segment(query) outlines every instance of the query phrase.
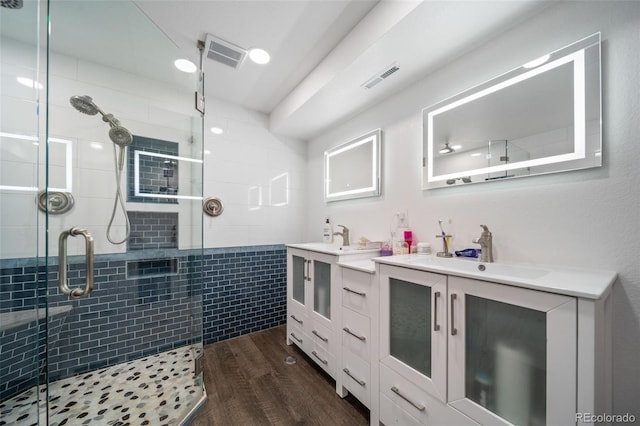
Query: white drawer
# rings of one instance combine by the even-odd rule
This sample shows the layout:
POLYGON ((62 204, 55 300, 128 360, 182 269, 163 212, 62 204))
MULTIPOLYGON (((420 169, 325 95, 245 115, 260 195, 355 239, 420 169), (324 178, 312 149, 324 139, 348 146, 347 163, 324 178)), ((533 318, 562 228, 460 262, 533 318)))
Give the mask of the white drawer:
POLYGON ((424 425, 419 420, 412 416, 385 396, 386 395, 380 394, 380 422, 387 426, 417 426, 424 425))
POLYGON ((336 357, 325 350, 314 341, 311 344, 311 349, 307 352, 310 358, 326 371, 332 378, 336 379, 335 369, 336 371, 336 357))
POLYGON ((349 309, 343 308, 342 313, 342 329, 340 330, 342 335, 342 347, 355 354, 367 362, 371 362, 371 357, 370 342, 371 338, 370 331, 370 319, 349 309))
POLYGON ((399 374, 380 363, 380 393, 390 399, 392 402, 417 419, 423 424, 426 422, 429 405, 433 405, 427 393, 399 374))
POLYGON ((337 348, 336 349, 337 344, 335 334, 333 331, 322 324, 320 324, 316 321, 312 321, 310 325, 310 330, 306 330, 312 338, 313 342, 324 350, 335 356, 337 348))
POLYGON ((287 311, 287 328, 295 328, 308 333, 307 329, 310 325, 304 309, 292 303, 289 303, 287 311))
POLYGON ((299 329, 295 328, 296 327, 291 328, 287 324, 287 341, 291 342, 297 346, 304 351, 308 352, 312 344, 311 338, 299 329))
POLYGON ((371 393, 371 371, 370 364, 347 350, 343 350, 343 354, 342 385, 346 388, 364 405, 370 409, 371 393))
POLYGON ((372 309, 371 305, 372 279, 372 274, 346 268, 342 268, 342 305, 369 317, 372 309))
MULTIPOLYGON (((380 363, 380 388, 381 420, 385 425, 402 423, 393 423, 394 419, 403 419, 403 415, 409 415, 408 419, 414 418, 418 420, 419 424, 457 426, 479 425, 465 415, 449 405, 437 399, 393 370, 380 363), (384 397, 397 407, 389 407, 388 416, 389 423, 383 420, 383 401, 384 397)), ((406 424, 414 424, 407 420, 406 420, 406 424)))

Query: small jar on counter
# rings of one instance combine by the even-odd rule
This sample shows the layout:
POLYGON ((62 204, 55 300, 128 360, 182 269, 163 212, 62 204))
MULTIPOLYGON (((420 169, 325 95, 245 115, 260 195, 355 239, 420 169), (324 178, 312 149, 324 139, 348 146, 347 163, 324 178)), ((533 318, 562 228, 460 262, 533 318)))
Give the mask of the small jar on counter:
POLYGON ((424 255, 428 255, 432 254, 432 251, 430 243, 426 242, 419 242, 417 245, 417 254, 424 255))

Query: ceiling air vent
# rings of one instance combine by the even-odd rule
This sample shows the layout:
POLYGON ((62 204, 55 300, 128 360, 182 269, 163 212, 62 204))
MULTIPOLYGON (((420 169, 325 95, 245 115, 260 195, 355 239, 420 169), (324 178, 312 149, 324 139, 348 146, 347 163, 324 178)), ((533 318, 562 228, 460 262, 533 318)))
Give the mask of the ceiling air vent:
POLYGON ((220 63, 231 67, 235 69, 239 68, 247 54, 246 50, 234 44, 209 34, 207 34, 205 45, 208 58, 220 63))
POLYGON ((399 70, 399 67, 393 64, 384 69, 384 70, 376 74, 360 86, 370 89, 387 78, 394 73, 399 70))

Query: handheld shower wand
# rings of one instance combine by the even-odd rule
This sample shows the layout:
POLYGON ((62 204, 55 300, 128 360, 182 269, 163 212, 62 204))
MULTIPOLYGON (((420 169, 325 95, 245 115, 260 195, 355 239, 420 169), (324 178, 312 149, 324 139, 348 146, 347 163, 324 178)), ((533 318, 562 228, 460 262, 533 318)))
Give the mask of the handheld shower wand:
POLYGON ((124 155, 126 146, 130 145, 133 141, 131 132, 121 125, 119 120, 115 118, 112 114, 104 112, 95 104, 90 96, 85 95, 83 96, 71 96, 70 101, 71 105, 78 111, 87 115, 95 115, 100 114, 103 121, 109 124, 109 137, 114 144, 113 147, 115 170, 116 186, 116 194, 112 212, 107 229, 106 237, 113 244, 121 244, 127 241, 130 235, 130 222, 126 211, 121 189, 121 181, 122 171, 124 167, 124 155), (124 239, 116 241, 111 238, 111 231, 117 210, 119 201, 125 219, 126 233, 124 239))

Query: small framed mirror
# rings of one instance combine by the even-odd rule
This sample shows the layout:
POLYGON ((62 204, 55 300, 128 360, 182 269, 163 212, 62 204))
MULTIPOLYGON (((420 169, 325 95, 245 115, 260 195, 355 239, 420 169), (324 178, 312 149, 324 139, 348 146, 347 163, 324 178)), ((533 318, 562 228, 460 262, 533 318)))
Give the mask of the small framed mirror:
POLYGON ((326 151, 324 155, 325 201, 329 202, 334 201, 358 198, 379 196, 381 192, 380 185, 380 176, 381 162, 380 158, 382 129, 376 129, 366 134, 326 151))
POLYGON ((423 188, 427 189, 498 180, 601 166, 601 121, 600 34, 598 33, 530 62, 423 110, 423 188))

